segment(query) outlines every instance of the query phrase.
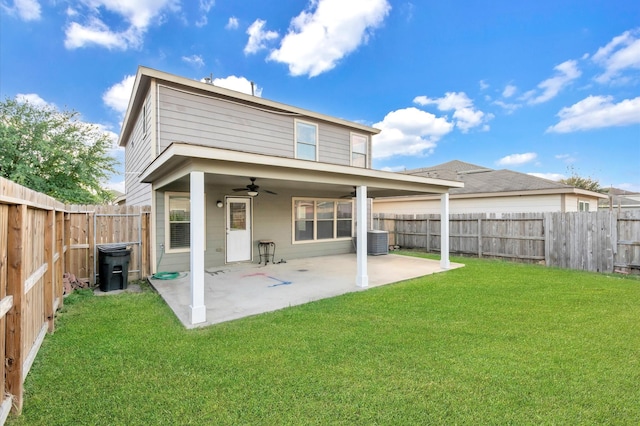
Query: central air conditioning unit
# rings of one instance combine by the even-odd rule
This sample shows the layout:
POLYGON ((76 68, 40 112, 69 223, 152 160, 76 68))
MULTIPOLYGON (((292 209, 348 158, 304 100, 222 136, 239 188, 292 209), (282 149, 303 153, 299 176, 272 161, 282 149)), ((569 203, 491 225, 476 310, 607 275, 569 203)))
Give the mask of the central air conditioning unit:
POLYGON ((388 254, 388 232, 380 230, 369 230, 367 234, 367 250, 369 255, 384 255, 388 254))

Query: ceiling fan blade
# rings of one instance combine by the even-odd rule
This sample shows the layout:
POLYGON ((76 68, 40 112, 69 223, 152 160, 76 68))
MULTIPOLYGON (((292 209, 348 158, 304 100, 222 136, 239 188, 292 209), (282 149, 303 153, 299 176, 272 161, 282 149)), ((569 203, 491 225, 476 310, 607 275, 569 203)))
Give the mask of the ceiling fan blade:
POLYGON ((264 190, 262 191, 273 195, 277 195, 277 193, 269 190, 264 190))
POLYGON ((244 191, 248 191, 248 188, 244 187, 246 188, 236 188, 232 189, 232 191, 237 192, 244 191))

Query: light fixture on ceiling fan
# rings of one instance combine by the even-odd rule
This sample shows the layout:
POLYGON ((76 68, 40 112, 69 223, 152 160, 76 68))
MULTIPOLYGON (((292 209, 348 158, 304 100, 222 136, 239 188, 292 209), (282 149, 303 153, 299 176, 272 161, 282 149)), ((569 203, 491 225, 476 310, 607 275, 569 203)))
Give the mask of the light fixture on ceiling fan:
MULTIPOLYGON (((233 191, 236 192, 246 191, 248 195, 254 197, 259 195, 258 189, 261 187, 255 184, 256 178, 252 177, 250 179, 251 183, 246 186, 247 187, 241 188, 234 188, 233 191)), ((278 195, 274 191, 264 190, 262 191, 273 195, 278 195)))

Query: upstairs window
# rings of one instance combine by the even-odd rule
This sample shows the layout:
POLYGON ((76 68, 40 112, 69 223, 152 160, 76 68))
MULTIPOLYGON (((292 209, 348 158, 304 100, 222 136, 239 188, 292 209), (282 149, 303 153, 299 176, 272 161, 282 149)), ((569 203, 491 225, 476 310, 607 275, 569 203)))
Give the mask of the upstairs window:
POLYGON ((351 165, 355 167, 366 168, 367 166, 367 150, 368 140, 367 136, 359 134, 351 133, 351 165))
POLYGON ((317 161, 318 135, 318 128, 316 124, 295 120, 295 138, 296 142, 295 149, 295 155, 297 159, 302 159, 306 160, 317 161))

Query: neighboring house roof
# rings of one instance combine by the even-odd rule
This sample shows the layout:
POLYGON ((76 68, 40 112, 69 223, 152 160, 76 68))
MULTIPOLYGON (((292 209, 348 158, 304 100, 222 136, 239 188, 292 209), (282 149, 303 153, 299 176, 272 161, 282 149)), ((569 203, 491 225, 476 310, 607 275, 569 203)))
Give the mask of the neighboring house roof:
POLYGON ((607 208, 611 205, 612 207, 619 208, 640 208, 640 193, 635 193, 612 187, 608 191, 608 198, 603 200, 599 200, 599 208, 607 208))
POLYGON ((496 170, 477 165, 456 160, 429 167, 403 171, 403 173, 412 175, 460 181, 464 182, 464 188, 451 188, 450 195, 475 195, 483 194, 512 193, 530 192, 541 193, 573 193, 606 199, 606 195, 573 187, 573 186, 506 169, 496 170))

